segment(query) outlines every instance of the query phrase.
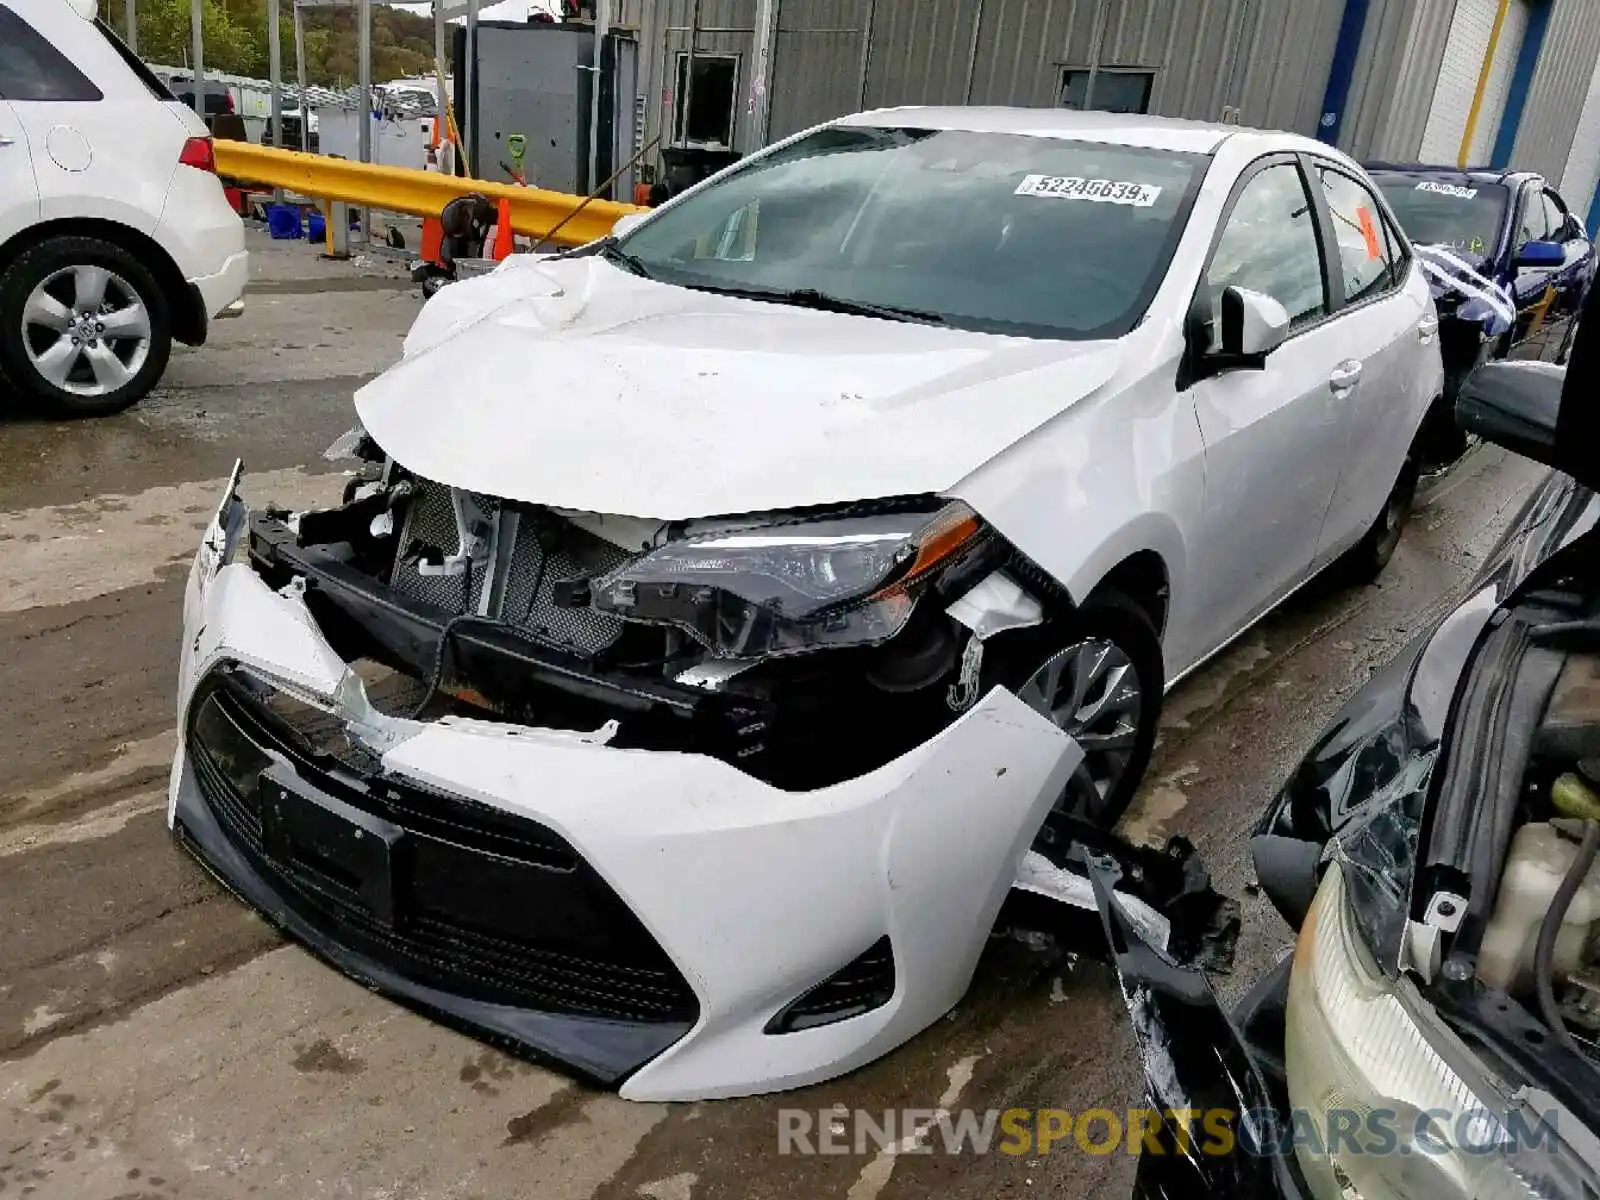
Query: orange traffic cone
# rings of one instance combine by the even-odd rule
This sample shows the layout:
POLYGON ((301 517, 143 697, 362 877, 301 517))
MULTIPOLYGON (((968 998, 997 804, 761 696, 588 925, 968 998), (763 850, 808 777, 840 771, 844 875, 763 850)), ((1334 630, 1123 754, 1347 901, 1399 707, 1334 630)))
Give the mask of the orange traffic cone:
POLYGON ((442 223, 438 217, 426 217, 422 226, 420 257, 423 261, 437 264, 441 262, 442 232, 442 223))
POLYGON ((514 251, 514 235, 511 224, 510 199, 502 197, 498 203, 496 230, 492 254, 494 261, 501 261, 514 251))

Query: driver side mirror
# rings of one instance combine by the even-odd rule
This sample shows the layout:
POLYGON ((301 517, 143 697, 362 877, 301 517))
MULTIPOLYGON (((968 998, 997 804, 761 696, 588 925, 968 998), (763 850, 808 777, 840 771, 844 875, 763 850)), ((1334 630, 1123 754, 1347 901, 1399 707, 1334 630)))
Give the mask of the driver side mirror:
POLYGON ((1501 361, 1487 363, 1473 371, 1462 385, 1456 401, 1456 421, 1465 430, 1530 459, 1564 470, 1558 450, 1557 428, 1567 371, 1552 364, 1534 361, 1501 361))
POLYGON ((1268 356, 1287 339, 1291 319, 1281 303, 1264 293, 1231 285, 1220 291, 1213 310, 1205 298, 1205 288, 1196 294, 1186 322, 1187 348, 1180 377, 1182 387, 1235 370, 1261 370, 1268 356))
POLYGON ((1290 323, 1289 314, 1279 302, 1264 293, 1229 285, 1222 293, 1219 304, 1219 330, 1222 354, 1242 366, 1261 366, 1268 355, 1286 340, 1290 323))
POLYGON ((1517 268, 1551 269, 1561 267, 1565 261, 1565 251, 1560 242, 1541 240, 1526 242, 1517 252, 1513 265, 1517 268))
POLYGON ((1290 318, 1281 304, 1266 294, 1235 286, 1228 286, 1219 295, 1214 315, 1207 311, 1203 295, 1197 296, 1189 320, 1189 333, 1191 382, 1239 369, 1262 370, 1269 354, 1280 346, 1288 336, 1290 318))

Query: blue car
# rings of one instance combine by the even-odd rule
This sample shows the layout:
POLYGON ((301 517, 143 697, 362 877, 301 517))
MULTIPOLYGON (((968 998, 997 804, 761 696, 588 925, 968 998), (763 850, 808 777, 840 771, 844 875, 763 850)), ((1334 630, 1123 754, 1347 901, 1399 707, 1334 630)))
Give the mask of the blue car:
POLYGON ((1377 163, 1367 167, 1404 231, 1414 244, 1433 285, 1446 378, 1443 397, 1425 426, 1417 449, 1425 469, 1449 464, 1466 449, 1466 439, 1454 420, 1454 401, 1464 379, 1483 362, 1499 358, 1537 358, 1564 363, 1580 309, 1596 270, 1596 249, 1579 219, 1545 179, 1533 173, 1377 163))

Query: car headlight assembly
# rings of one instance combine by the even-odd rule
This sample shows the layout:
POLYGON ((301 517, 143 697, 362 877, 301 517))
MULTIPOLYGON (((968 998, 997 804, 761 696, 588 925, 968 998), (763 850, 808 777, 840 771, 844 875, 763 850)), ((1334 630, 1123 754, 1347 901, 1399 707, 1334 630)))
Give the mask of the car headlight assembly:
POLYGON ((1342 866, 1330 865, 1300 935, 1290 977, 1285 1050, 1292 1119, 1279 1144, 1291 1140, 1311 1194, 1319 1200, 1518 1200, 1566 1200, 1595 1195, 1600 1179, 1562 1138, 1562 1119, 1577 1121, 1569 1114, 1531 1109, 1442 1023, 1408 978, 1391 979, 1380 969, 1364 941, 1349 900, 1342 866))
POLYGON ((934 511, 902 512, 742 528, 671 542, 592 582, 592 605, 626 619, 681 628, 720 658, 758 658, 835 647, 877 644, 894 637, 905 625, 923 588, 990 542, 991 533, 965 504, 955 502, 934 511))

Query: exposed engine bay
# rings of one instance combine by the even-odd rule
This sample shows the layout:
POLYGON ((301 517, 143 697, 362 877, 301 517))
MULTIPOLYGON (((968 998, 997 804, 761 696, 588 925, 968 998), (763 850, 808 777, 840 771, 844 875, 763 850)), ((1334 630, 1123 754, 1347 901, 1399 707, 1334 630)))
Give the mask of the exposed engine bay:
POLYGON ((936 734, 969 708, 995 673, 984 665, 985 638, 1042 623, 1065 598, 964 505, 928 498, 780 515, 670 523, 528 505, 462 491, 409 474, 355 430, 329 451, 366 460, 338 509, 292 514, 271 508, 250 515, 249 560, 270 587, 296 587, 341 658, 362 663, 375 702, 400 716, 460 715, 587 731, 614 720, 613 747, 708 753, 782 789, 816 788, 869 772, 936 734), (383 669, 402 677, 379 683, 383 669))
POLYGON ((1512 996, 1541 1017, 1560 1041, 1575 1044, 1600 1062, 1600 627, 1588 628, 1581 622, 1550 623, 1531 629, 1532 642, 1564 656, 1529 748, 1518 825, 1510 838, 1490 919, 1479 946, 1478 975, 1485 983, 1512 996))
MULTIPOLYGON (((1514 602, 1493 612, 1453 688, 1450 713, 1435 744, 1444 765, 1419 812, 1421 823, 1406 935, 1399 943, 1399 965, 1427 982, 1429 999, 1457 1030, 1466 1034, 1511 1078, 1543 1078, 1569 1103, 1588 1104, 1600 1064, 1600 592, 1595 587, 1594 538, 1586 533, 1570 540, 1521 582, 1514 602)), ((1585 506, 1585 493, 1556 490, 1585 506)))

